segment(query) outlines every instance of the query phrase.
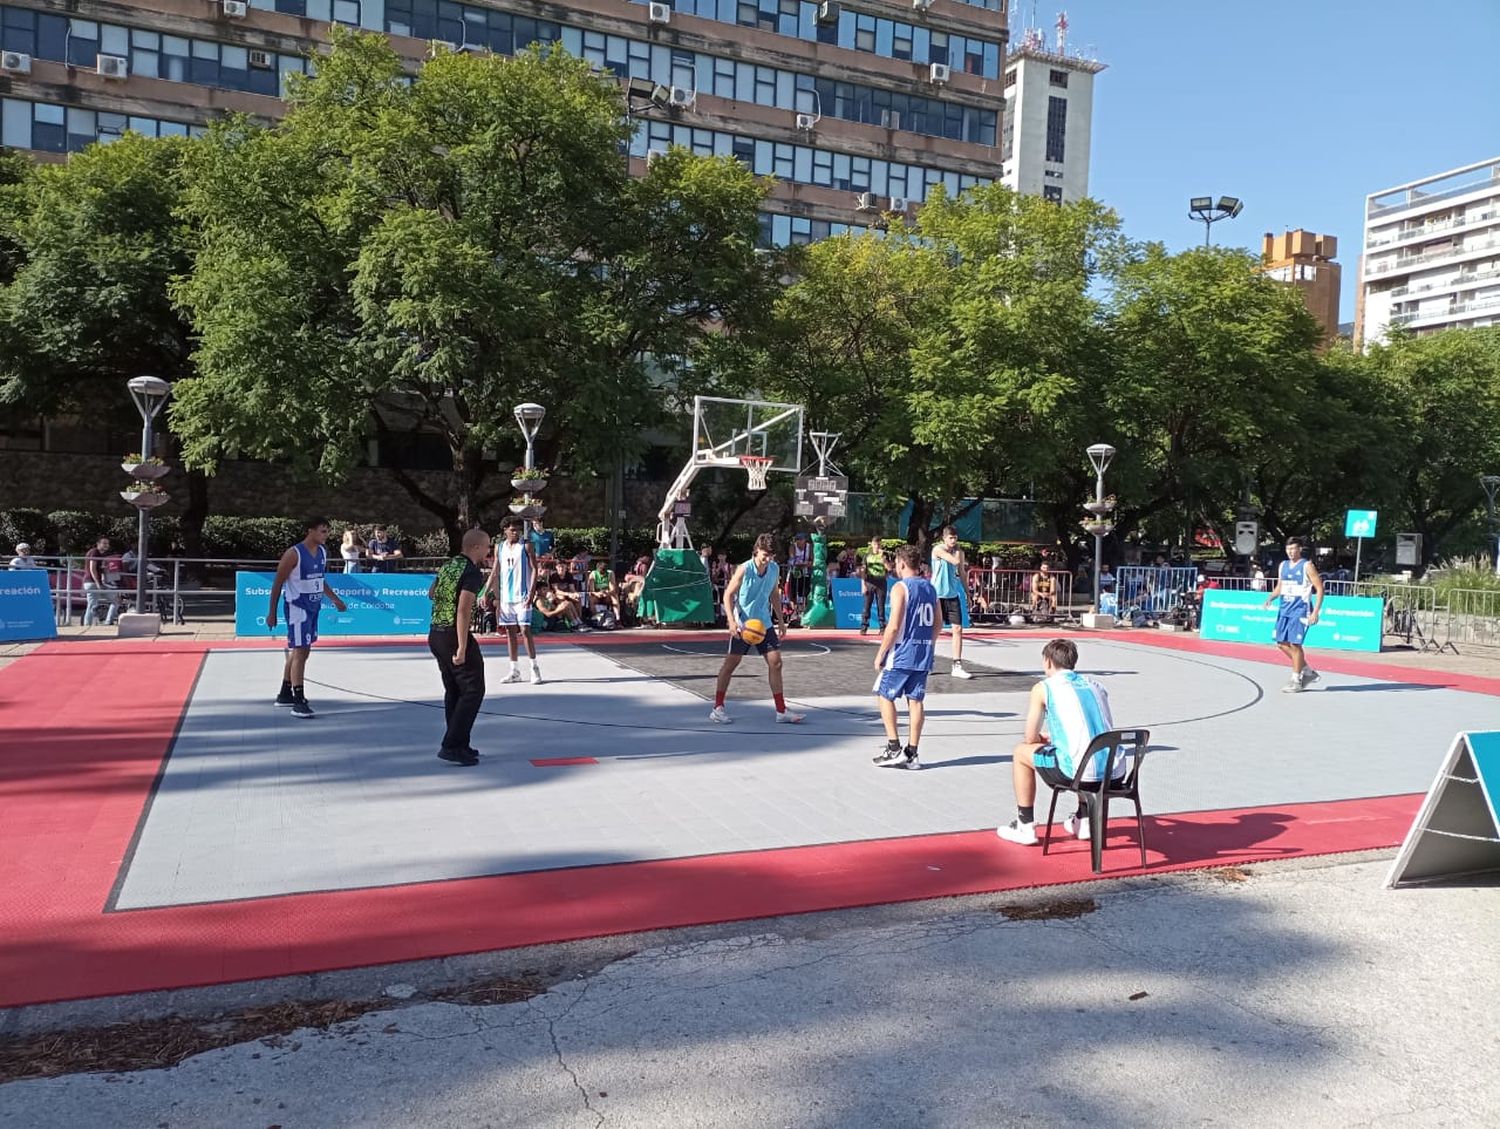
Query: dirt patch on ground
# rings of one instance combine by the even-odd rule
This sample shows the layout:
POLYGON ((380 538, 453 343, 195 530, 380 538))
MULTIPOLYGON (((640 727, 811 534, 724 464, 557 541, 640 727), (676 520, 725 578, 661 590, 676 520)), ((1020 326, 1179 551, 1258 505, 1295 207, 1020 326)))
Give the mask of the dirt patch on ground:
MULTIPOLYGON (((209 1019, 167 1018, 11 1038, 0 1040, 0 1082, 87 1072, 117 1073, 168 1067, 206 1051, 260 1039, 278 1047, 286 1034, 301 1029, 324 1029, 359 1018, 369 1012, 402 1006, 396 999, 378 998, 355 1001, 291 1002, 224 1013, 209 1019)), ((411 1003, 441 1001, 470 1005, 518 1002, 546 991, 544 984, 498 979, 414 996, 411 1003)))
POLYGON ((1253 876, 1253 872, 1242 867, 1234 866, 1215 868, 1203 871, 1204 876, 1223 883, 1242 883, 1247 881, 1253 876))
POLYGON ((1093 898, 1076 898, 1074 899, 1061 899, 1025 904, 1014 904, 997 907, 996 911, 1010 920, 1045 920, 1077 918, 1093 912, 1099 907, 1093 898))

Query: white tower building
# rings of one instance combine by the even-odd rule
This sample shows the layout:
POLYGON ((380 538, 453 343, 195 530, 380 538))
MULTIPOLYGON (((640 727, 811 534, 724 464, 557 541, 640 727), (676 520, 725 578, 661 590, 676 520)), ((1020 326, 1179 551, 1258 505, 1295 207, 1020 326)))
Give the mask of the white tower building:
POLYGON ((1018 47, 1006 56, 1003 76, 1004 100, 1001 144, 1002 182, 1017 191, 1060 202, 1077 200, 1088 195, 1093 89, 1094 78, 1106 65, 1067 50, 1067 14, 1061 13, 1056 24, 1056 42, 1049 47, 1040 29, 1027 28, 1018 47))

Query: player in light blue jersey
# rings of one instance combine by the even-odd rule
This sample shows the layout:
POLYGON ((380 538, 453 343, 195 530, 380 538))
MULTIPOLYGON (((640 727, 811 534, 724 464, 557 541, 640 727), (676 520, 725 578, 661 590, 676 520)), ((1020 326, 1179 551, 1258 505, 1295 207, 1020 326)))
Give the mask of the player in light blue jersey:
POLYGON ((874 663, 880 674, 875 688, 887 739, 885 750, 873 760, 880 767, 920 768, 919 745, 924 717, 926 683, 933 664, 936 639, 942 628, 938 615, 938 598, 931 582, 921 576, 919 569, 920 555, 915 546, 903 545, 895 552, 895 565, 898 581, 891 595, 890 615, 874 663), (909 740, 905 747, 900 743, 896 699, 906 698, 909 721, 909 740))
POLYGON ((1303 644, 1308 628, 1317 622, 1324 600, 1324 583, 1312 561, 1303 558, 1304 544, 1299 537, 1288 537, 1285 546, 1288 559, 1281 563, 1275 585, 1263 605, 1269 607, 1274 599, 1281 599, 1273 636, 1276 645, 1292 662, 1292 678, 1282 689, 1286 693, 1297 693, 1319 679, 1318 672, 1307 666, 1303 644), (1309 597, 1315 595, 1316 603, 1310 602, 1309 597))
POLYGON ((727 693, 733 673, 745 655, 753 649, 766 659, 769 684, 775 705, 777 722, 795 724, 804 721, 804 715, 787 710, 784 694, 781 643, 776 627, 777 623, 785 631, 785 617, 781 595, 780 567, 774 556, 774 540, 771 534, 763 533, 757 537, 751 559, 736 568, 725 589, 723 607, 730 634, 728 650, 717 677, 714 706, 709 716, 713 722, 728 723, 732 720, 725 707, 727 693), (752 620, 759 621, 765 628, 764 638, 755 643, 747 640, 741 635, 745 625, 752 620))
POLYGON ((951 524, 942 530, 941 541, 933 547, 931 558, 932 581, 939 603, 943 625, 951 627, 952 655, 951 677, 962 680, 973 678, 962 664, 963 632, 968 623, 967 593, 966 589, 967 569, 964 553, 959 544, 957 531, 951 524))
POLYGON ((326 518, 316 517, 305 522, 305 538, 287 550, 280 560, 271 591, 266 623, 273 631, 277 623, 278 608, 282 609, 287 629, 287 649, 281 689, 275 701, 279 705, 290 706, 293 716, 309 720, 315 716, 305 697, 304 686, 305 667, 311 647, 318 637, 318 614, 325 595, 341 613, 347 607, 337 593, 325 588, 327 557, 325 544, 329 534, 329 523, 326 518))

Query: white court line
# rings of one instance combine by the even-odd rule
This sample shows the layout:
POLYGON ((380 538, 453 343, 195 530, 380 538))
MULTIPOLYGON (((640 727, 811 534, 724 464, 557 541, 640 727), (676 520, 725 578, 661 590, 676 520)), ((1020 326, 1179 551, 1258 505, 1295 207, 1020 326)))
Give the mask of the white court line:
MULTIPOLYGON (((696 657, 722 657, 726 652, 706 652, 685 650, 666 644, 659 644, 663 649, 684 655, 696 657)), ((815 647, 823 654, 831 654, 831 648, 815 642, 803 640, 792 640, 804 646, 815 647)))

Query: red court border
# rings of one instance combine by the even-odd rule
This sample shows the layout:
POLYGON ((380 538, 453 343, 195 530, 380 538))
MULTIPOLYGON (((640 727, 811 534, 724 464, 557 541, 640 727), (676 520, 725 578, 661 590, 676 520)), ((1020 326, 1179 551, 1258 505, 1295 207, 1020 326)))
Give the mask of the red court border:
MULTIPOLYGON (((106 912, 207 652, 246 646, 237 642, 51 643, 0 672, 0 1006, 203 985, 453 955, 621 933, 1091 880, 1087 845, 1065 840, 1050 857, 999 842, 989 830, 663 860, 155 909, 106 912)), ((1150 873, 1394 846, 1404 835, 1421 797, 1412 795, 1149 817, 1150 873)), ((1320 669, 1500 695, 1500 681, 1319 655, 1320 669)), ((1131 821, 1115 820, 1105 861, 1107 877, 1138 874, 1131 821)), ((1108 639, 1256 660, 1255 648, 1135 634, 1108 639)), ((586 643, 705 640, 707 631, 589 637, 586 643)), ((1053 633, 975 633, 979 637, 1047 639, 1053 633)), ((849 638, 841 632, 807 632, 798 639, 849 638)), ((417 646, 419 640, 401 638, 384 645, 417 646)))

